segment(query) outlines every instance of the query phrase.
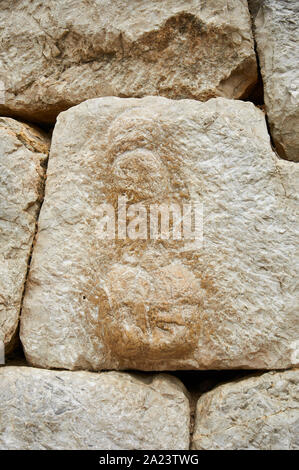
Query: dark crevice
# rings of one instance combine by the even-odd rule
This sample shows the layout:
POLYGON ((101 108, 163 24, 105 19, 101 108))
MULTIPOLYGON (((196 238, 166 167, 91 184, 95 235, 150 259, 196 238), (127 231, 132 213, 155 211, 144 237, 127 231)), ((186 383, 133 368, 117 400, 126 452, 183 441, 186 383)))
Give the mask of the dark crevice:
POLYGON ((18 333, 19 339, 19 345, 18 347, 22 349, 22 356, 25 357, 19 334, 19 331, 24 299, 26 291, 26 286, 29 274, 31 264, 32 256, 38 230, 38 224, 40 212, 44 201, 46 182, 48 162, 49 158, 47 158, 40 164, 44 169, 44 175, 42 183, 42 194, 39 206, 37 211, 36 218, 35 229, 33 238, 28 259, 27 264, 27 269, 23 287, 23 289, 20 306, 19 319, 18 333))
MULTIPOLYGON (((46 121, 42 118, 42 111, 39 116, 35 113, 24 114, 23 112, 13 111, 14 110, 8 111, 7 109, 4 111, 0 110, 0 117, 5 118, 10 118, 15 120, 26 124, 30 126, 36 126, 45 132, 51 137, 53 130, 55 126, 55 121, 54 123, 50 123, 46 121), (27 118, 30 116, 30 119, 27 118)), ((54 113, 55 117, 54 122, 56 119, 60 113, 75 105, 70 106, 66 107, 57 113, 54 113)), ((46 117, 49 113, 45 113, 46 117)))
POLYGON ((10 349, 9 350, 5 350, 5 364, 6 366, 17 365, 22 365, 26 366, 27 365, 25 356, 19 335, 20 324, 19 323, 16 331, 12 339, 9 344, 10 349))
POLYGON ((242 100, 244 101, 251 102, 258 107, 262 108, 264 111, 264 95, 263 84, 261 75, 259 67, 258 68, 258 79, 254 86, 252 87, 247 96, 242 100))
POLYGON ((272 137, 271 128, 270 130, 270 125, 267 114, 265 112, 265 119, 268 133, 270 140, 270 144, 272 149, 275 153, 278 158, 282 158, 281 157, 278 152, 275 145, 274 141, 272 137))
POLYGON ((244 101, 250 101, 257 106, 264 108, 264 89, 259 58, 257 47, 257 43, 255 37, 255 33, 254 18, 253 13, 250 8, 250 4, 248 2, 249 13, 250 11, 251 26, 252 34, 254 45, 254 49, 256 58, 257 66, 258 79, 255 85, 250 91, 248 95, 244 101))

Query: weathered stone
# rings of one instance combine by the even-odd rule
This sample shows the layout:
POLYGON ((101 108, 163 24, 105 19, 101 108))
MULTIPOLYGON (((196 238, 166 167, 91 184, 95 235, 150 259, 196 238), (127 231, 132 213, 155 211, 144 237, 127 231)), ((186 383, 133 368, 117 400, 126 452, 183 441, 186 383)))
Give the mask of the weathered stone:
POLYGON ((278 153, 284 158, 295 161, 299 161, 299 72, 298 68, 299 56, 299 3, 293 0, 278 1, 274 0, 263 0, 255 19, 255 33, 264 86, 265 103, 273 139, 278 153))
POLYGON ((6 84, 6 103, 0 107, 0 113, 9 113, 40 122, 54 122, 58 113, 89 98, 114 95, 123 97, 153 95, 160 95, 175 99, 190 98, 205 100, 215 96, 238 98, 245 96, 257 80, 256 58, 254 51, 248 8, 246 0, 152 0, 144 2, 137 0, 98 0, 87 5, 85 0, 49 0, 45 3, 38 0, 23 0, 12 5, 11 1, 1 0, 0 5, 0 79, 6 84))
POLYGON ((48 154, 49 146, 49 139, 41 132, 34 128, 9 118, 0 118, 0 341, 4 342, 8 353, 13 348, 18 325, 21 302, 27 270, 27 265, 31 250, 36 224, 36 220, 43 194, 44 178, 44 164, 48 154))
POLYGON ((299 369, 281 372, 270 372, 259 376, 241 380, 233 383, 224 384, 205 394, 199 400, 197 406, 195 428, 192 441, 192 449, 231 450, 253 449, 260 450, 299 449, 299 369))
POLYGON ((176 101, 158 97, 139 99, 103 98, 88 101, 60 114, 53 136, 48 171, 46 195, 39 222, 39 232, 33 256, 23 309, 21 335, 27 359, 34 365, 59 368, 118 369, 133 368, 147 370, 250 368, 284 368, 294 365, 293 350, 298 333, 296 290, 298 275, 295 257, 298 238, 298 165, 277 158, 271 148, 263 112, 250 103, 218 98, 205 103, 189 100, 176 101), (118 231, 115 239, 100 239, 101 203, 109 203, 118 211, 118 196, 127 196, 128 230, 134 221, 133 203, 141 203, 148 213, 152 203, 194 204, 204 204, 204 242, 187 240, 162 239, 133 239, 128 235, 124 241, 118 231))
POLYGON ((91 450, 130 449, 189 449, 189 403, 184 386, 178 379, 162 374, 151 376, 144 376, 115 372, 102 373, 54 371, 41 370, 25 367, 1 367, 0 372, 0 449, 22 449, 26 450, 46 449, 65 450, 87 449, 91 450))

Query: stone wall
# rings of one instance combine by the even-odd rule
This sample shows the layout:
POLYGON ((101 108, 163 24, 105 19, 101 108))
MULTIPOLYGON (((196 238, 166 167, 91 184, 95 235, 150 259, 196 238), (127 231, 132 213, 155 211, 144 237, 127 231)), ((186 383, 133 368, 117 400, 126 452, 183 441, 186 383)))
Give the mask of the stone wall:
POLYGON ((0 8, 0 348, 0 408, 0 449, 182 449, 298 449, 299 420, 298 221, 298 124, 299 78, 297 69, 298 41, 298 7, 294 1, 196 0, 128 1, 98 0, 87 5, 83 0, 3 2, 0 8))

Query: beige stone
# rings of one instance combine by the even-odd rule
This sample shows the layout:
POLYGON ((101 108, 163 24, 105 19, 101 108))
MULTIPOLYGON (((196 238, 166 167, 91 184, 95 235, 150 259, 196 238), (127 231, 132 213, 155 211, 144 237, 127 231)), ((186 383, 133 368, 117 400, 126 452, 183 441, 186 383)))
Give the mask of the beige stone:
POLYGON ((202 396, 199 400, 197 406, 195 428, 192 441, 192 448, 200 450, 282 450, 299 449, 299 369, 282 372, 271 372, 258 376, 222 385, 202 396))
POLYGON ((138 375, 116 372, 95 373, 87 372, 48 371, 24 367, 1 367, 0 372, 0 450, 42 450, 46 449, 65 450, 134 450, 139 449, 168 450, 189 449, 189 402, 185 388, 179 380, 169 375, 138 375))
POLYGON ((264 0, 259 9, 253 9, 258 12, 255 19, 255 34, 264 87, 264 98, 272 136, 278 153, 284 158, 299 162, 299 73, 298 69, 299 55, 299 3, 293 0, 278 1, 274 0, 264 0))
POLYGON ((160 95, 175 99, 190 98, 205 100, 217 96, 239 98, 246 95, 257 80, 256 61, 246 0, 153 0, 141 2, 137 0, 100 0, 89 2, 82 0, 50 0, 43 2, 36 0, 24 0, 13 5, 10 0, 1 0, 0 5, 0 81, 4 82, 6 89, 6 103, 0 106, 0 113, 9 113, 40 122, 54 122, 58 113, 89 98, 104 96, 139 97, 149 95, 160 95))
POLYGON ((49 148, 49 139, 39 130, 9 118, 0 118, 0 341, 4 342, 8 353, 13 347, 16 337, 22 297, 27 270, 27 265, 31 250, 36 225, 36 221, 43 195, 45 166, 49 148))
POLYGON ((298 334, 297 298, 298 268, 296 247, 298 238, 298 165, 277 158, 271 148, 263 112, 250 103, 219 98, 203 103, 190 100, 174 101, 159 96, 139 99, 103 98, 87 101, 59 115, 53 136, 48 170, 46 194, 40 217, 37 241, 33 255, 22 315, 21 337, 28 361, 33 365, 58 368, 169 370, 177 369, 284 368, 295 365, 293 350, 298 334), (131 212, 136 206, 149 212, 152 204, 177 204, 180 210, 187 204, 203 204, 203 240, 174 239, 172 230, 168 239, 132 239, 128 231, 125 240, 117 230, 115 239, 102 239, 99 234, 102 220, 101 204, 109 202, 117 214, 120 196, 127 197, 127 229, 137 220, 131 212))

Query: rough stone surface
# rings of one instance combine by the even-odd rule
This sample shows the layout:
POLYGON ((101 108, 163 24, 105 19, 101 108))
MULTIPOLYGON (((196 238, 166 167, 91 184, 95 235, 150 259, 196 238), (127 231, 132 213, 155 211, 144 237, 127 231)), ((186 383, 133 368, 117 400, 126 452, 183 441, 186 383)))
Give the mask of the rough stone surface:
POLYGON ((215 96, 238 98, 245 96, 257 80, 256 59, 254 51, 248 6, 246 0, 152 0, 144 2, 137 0, 98 0, 93 2, 82 0, 23 0, 12 5, 10 0, 1 0, 0 5, 0 79, 6 84, 6 104, 0 107, 0 113, 13 113, 27 119, 48 122, 53 122, 60 111, 89 98, 114 95, 124 97, 132 96, 159 95, 177 99, 190 98, 205 100, 215 96))
POLYGON ((192 445, 193 449, 230 450, 253 449, 260 450, 299 449, 299 369, 282 372, 272 372, 233 383, 227 383, 205 394, 199 399, 197 407, 195 428, 192 445))
POLYGON ((250 103, 219 98, 203 103, 191 100, 174 101, 159 96, 140 99, 104 98, 89 100, 59 115, 52 142, 45 199, 40 216, 38 237, 33 256, 22 315, 21 338, 30 364, 46 367, 102 369, 133 368, 147 370, 248 368, 284 368, 294 365, 294 342, 298 337, 298 324, 296 290, 298 279, 296 256, 298 237, 298 165, 279 159, 271 149, 263 112, 250 103), (119 195, 128 197, 128 220, 133 221, 129 211, 132 203, 142 203, 147 209, 151 203, 204 204, 204 244, 184 240, 100 239, 99 232, 101 218, 100 203, 109 203, 116 209, 119 195))
POLYGON ((299 72, 298 68, 299 56, 299 2, 292 0, 279 1, 275 0, 263 0, 255 19, 255 33, 259 58, 264 86, 264 98, 272 136, 278 153, 284 158, 299 162, 299 72))
POLYGON ((0 341, 4 342, 8 353, 13 346, 18 323, 22 296, 27 270, 27 265, 32 245, 36 224, 36 220, 43 194, 44 180, 44 164, 48 155, 49 145, 49 139, 41 132, 34 128, 9 118, 0 118, 0 341))
POLYGON ((86 449, 92 450, 161 449, 189 449, 189 402, 183 384, 176 378, 162 374, 142 376, 116 372, 97 373, 85 372, 47 371, 23 367, 1 367, 0 372, 0 449, 18 450, 43 449, 67 450, 86 449))

